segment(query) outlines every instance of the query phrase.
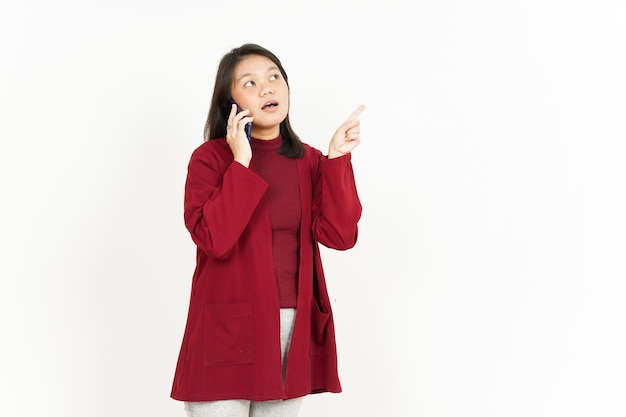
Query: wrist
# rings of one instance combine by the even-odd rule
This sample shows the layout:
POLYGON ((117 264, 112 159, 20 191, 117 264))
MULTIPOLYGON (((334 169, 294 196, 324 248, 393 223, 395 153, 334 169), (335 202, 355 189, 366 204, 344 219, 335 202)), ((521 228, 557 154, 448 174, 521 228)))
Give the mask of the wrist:
POLYGON ((234 158, 234 161, 237 162, 247 168, 248 168, 250 163, 250 159, 244 158, 234 158))
POLYGON ((343 156, 345 154, 338 151, 337 150, 329 149, 327 157, 328 159, 332 159, 343 156))

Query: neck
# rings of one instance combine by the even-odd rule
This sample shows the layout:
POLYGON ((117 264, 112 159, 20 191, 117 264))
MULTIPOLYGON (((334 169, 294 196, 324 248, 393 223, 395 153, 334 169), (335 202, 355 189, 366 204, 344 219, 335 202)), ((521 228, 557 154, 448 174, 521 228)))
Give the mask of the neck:
POLYGON ((262 140, 271 140, 276 138, 280 133, 280 125, 273 126, 268 128, 256 127, 253 122, 252 129, 252 136, 257 139, 262 140))

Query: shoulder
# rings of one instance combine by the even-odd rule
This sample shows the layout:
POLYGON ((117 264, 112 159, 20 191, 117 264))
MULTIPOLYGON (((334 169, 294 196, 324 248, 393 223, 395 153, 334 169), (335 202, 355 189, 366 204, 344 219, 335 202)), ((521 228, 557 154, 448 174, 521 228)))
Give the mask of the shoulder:
POLYGON ((306 143, 303 143, 303 144, 305 148, 305 153, 304 157, 307 158, 307 157, 311 159, 318 159, 322 157, 323 155, 321 151, 314 147, 306 143))
POLYGON ((320 172, 321 161, 324 157, 321 151, 314 147, 306 143, 303 143, 305 150, 304 155, 302 159, 304 163, 308 165, 311 172, 312 178, 316 178, 320 172))
POLYGON ((225 139, 211 139, 203 143, 194 149, 192 153, 192 158, 197 157, 201 157, 213 154, 216 155, 221 155, 226 154, 231 151, 225 139))
POLYGON ((203 143, 193 150, 191 157, 192 162, 197 160, 206 161, 226 161, 233 159, 231 151, 225 139, 212 139, 203 143))
POLYGON ((225 139, 212 139, 205 142, 193 150, 189 162, 189 170, 196 172, 204 172, 206 169, 217 172, 224 172, 233 160, 233 155, 225 139))

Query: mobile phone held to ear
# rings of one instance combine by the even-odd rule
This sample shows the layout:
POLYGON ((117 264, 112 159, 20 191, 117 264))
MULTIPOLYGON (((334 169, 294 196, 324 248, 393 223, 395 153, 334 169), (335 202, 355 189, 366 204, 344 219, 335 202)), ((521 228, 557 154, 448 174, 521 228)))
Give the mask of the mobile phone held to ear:
MULTIPOLYGON (((250 141, 251 135, 252 122, 248 122, 245 127, 245 130, 248 141, 250 141)), ((237 113, 241 112, 242 110, 242 108, 236 103, 232 97, 230 99, 231 103, 236 105, 237 107, 237 113)))

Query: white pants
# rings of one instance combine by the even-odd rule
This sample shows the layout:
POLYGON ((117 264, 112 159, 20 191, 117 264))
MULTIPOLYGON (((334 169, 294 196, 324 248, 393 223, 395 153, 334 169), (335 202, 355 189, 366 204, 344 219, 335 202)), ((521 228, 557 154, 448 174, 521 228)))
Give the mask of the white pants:
MULTIPOLYGON (((303 399, 302 397, 286 400, 252 401, 239 399, 202 402, 185 402, 185 411, 189 417, 296 417, 303 399)), ((281 343, 283 378, 285 373, 287 358, 295 317, 296 309, 280 309, 280 337, 281 343)))

